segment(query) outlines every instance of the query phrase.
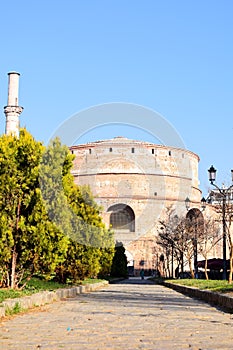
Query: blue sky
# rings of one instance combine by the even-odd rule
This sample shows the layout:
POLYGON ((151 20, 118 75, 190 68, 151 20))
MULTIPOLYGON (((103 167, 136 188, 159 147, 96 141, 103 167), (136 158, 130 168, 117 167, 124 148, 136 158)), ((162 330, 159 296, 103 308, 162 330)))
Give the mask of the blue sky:
MULTIPOLYGON (((233 166, 232 148, 233 112, 233 2, 229 0, 184 1, 180 0, 149 1, 129 0, 60 0, 20 1, 2 2, 0 26, 1 36, 0 83, 0 105, 2 109, 0 125, 0 133, 4 132, 5 119, 3 108, 7 102, 7 73, 13 70, 21 73, 20 82, 20 104, 25 108, 21 118, 21 125, 26 126, 36 139, 46 143, 59 125, 76 113, 92 106, 114 102, 124 102, 143 106, 158 112, 176 129, 187 148, 200 156, 199 175, 201 188, 205 194, 209 187, 207 170, 212 163, 218 170, 217 176, 219 186, 223 180, 228 186, 230 182, 230 170, 233 166)), ((102 139, 120 135, 152 142, 151 135, 136 128, 117 125, 101 127, 90 133, 86 133, 80 142, 102 139)))

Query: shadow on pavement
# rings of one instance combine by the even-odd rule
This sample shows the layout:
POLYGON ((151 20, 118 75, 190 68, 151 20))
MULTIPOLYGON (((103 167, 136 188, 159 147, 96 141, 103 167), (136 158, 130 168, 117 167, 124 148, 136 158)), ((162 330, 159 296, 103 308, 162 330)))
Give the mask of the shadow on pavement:
POLYGON ((77 300, 81 302, 80 297, 87 302, 92 299, 98 300, 98 302, 108 304, 113 306, 123 302, 125 308, 132 307, 137 307, 139 306, 143 308, 145 312, 151 312, 154 307, 161 310, 194 308, 196 312, 199 308, 203 309, 204 302, 200 301, 198 302, 193 299, 160 285, 157 285, 148 279, 141 280, 140 278, 129 278, 110 285, 106 288, 95 292, 96 293, 84 294, 80 295, 77 300))
POLYGON ((142 279, 139 277, 130 277, 127 279, 116 281, 112 284, 131 284, 129 285, 135 284, 146 285, 150 284, 154 284, 155 283, 148 278, 150 277, 144 277, 146 278, 142 279))

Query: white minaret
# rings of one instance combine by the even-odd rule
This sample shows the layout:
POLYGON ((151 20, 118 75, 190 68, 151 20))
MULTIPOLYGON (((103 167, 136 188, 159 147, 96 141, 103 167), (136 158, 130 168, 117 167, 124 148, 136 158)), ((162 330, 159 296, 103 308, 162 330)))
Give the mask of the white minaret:
POLYGON ((8 81, 8 103, 6 107, 4 107, 4 112, 6 116, 6 125, 5 132, 7 135, 11 134, 15 136, 19 137, 19 117, 23 110, 23 107, 18 106, 18 98, 19 82, 19 78, 20 74, 15 72, 12 72, 8 73, 9 80, 8 81))

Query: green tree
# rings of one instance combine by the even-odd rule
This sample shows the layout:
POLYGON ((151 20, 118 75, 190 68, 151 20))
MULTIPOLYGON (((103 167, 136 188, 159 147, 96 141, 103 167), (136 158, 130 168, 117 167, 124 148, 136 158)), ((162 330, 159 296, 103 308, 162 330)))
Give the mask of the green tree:
POLYGON ((75 281, 88 277, 94 277, 101 273, 110 269, 113 253, 113 235, 111 231, 107 230, 100 215, 101 209, 94 200, 89 187, 83 186, 84 187, 77 186, 71 173, 74 157, 70 152, 68 148, 60 143, 59 139, 56 139, 51 142, 43 156, 41 167, 40 181, 44 200, 51 220, 60 228, 63 233, 69 237, 69 244, 65 261, 59 264, 56 269, 57 277, 60 281, 65 282, 68 278, 75 281))
POLYGON ((114 277, 124 277, 126 278, 128 274, 127 267, 127 258, 125 253, 125 249, 122 243, 118 243, 115 248, 115 252, 112 263, 111 272, 111 276, 114 277))
POLYGON ((13 136, 3 135, 0 139, 0 272, 1 284, 16 289, 22 279, 36 273, 42 274, 48 279, 55 271, 61 275, 66 276, 73 280, 96 276, 100 271, 108 269, 111 264, 113 253, 113 233, 106 229, 100 216, 100 208, 95 202, 88 188, 81 188, 75 184, 71 171, 73 157, 67 147, 62 145, 58 139, 53 140, 46 149, 40 142, 36 142, 28 132, 22 129, 19 138, 13 136))
POLYGON ((19 138, 7 135, 0 136, 0 260, 2 284, 12 288, 17 288, 22 278, 26 276, 39 271, 44 271, 47 275, 53 272, 57 263, 64 259, 64 253, 66 252, 68 241, 61 232, 49 219, 43 203, 38 181, 41 156, 44 151, 43 145, 35 140, 25 129, 21 129, 19 138))
POLYGON ((42 144, 34 142, 30 135, 23 130, 19 139, 13 136, 9 136, 3 135, 0 139, 0 196, 1 234, 2 251, 1 258, 10 275, 10 283, 8 277, 8 281, 13 289, 16 285, 17 277, 17 261, 23 259, 22 255, 23 251, 21 247, 27 239, 24 235, 24 230, 21 229, 24 224, 23 216, 30 203, 37 180, 37 175, 39 160, 42 150, 42 144))

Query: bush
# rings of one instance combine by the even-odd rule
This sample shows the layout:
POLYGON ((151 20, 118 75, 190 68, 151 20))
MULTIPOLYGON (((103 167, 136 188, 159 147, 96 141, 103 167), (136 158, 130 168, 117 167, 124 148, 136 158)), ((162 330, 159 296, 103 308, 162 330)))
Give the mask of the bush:
POLYGON ((114 277, 123 277, 127 278, 128 277, 127 264, 127 258, 125 254, 125 249, 123 246, 123 244, 118 244, 115 248, 115 252, 112 263, 111 272, 111 276, 114 277))

